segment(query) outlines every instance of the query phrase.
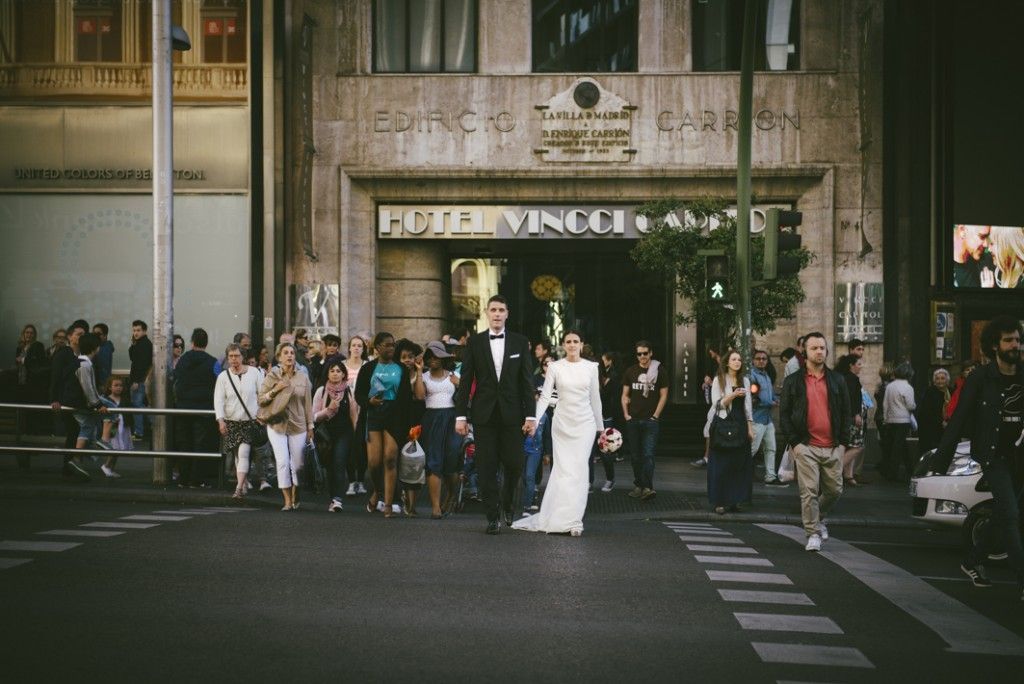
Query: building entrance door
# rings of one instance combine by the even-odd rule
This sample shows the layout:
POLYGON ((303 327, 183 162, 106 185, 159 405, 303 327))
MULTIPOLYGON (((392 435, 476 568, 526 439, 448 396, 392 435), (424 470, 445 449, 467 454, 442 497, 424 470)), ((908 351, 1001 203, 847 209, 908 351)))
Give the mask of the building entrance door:
POLYGON ((637 269, 629 256, 627 245, 617 244, 614 251, 583 251, 568 250, 514 253, 497 256, 453 256, 451 260, 451 291, 450 324, 453 330, 481 330, 487 325, 483 312, 488 297, 499 293, 508 298, 510 307, 509 328, 526 334, 532 341, 547 340, 555 347, 566 329, 578 329, 597 354, 608 350, 631 354, 633 343, 639 339, 649 339, 662 355, 667 349, 671 314, 666 289, 660 279, 637 269))

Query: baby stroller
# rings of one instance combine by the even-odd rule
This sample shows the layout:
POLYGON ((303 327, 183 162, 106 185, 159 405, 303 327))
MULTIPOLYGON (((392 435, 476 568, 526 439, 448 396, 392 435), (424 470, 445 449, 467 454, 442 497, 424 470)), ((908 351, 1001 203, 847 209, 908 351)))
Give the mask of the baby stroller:
POLYGON ((453 512, 462 512, 467 501, 479 501, 478 492, 477 477, 474 459, 476 447, 472 428, 470 424, 468 433, 463 439, 461 447, 461 465, 460 469, 458 491, 453 504, 453 512))

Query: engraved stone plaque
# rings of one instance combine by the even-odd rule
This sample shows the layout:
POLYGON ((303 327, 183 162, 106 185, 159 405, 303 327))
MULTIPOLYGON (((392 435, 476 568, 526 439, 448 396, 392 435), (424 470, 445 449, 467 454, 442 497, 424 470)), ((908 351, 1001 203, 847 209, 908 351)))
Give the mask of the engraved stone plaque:
POLYGON ((631 161, 636 153, 631 144, 632 123, 636 108, 623 98, 604 89, 593 79, 581 78, 542 105, 538 105, 542 123, 540 144, 534 151, 546 162, 591 163, 623 163, 631 161))

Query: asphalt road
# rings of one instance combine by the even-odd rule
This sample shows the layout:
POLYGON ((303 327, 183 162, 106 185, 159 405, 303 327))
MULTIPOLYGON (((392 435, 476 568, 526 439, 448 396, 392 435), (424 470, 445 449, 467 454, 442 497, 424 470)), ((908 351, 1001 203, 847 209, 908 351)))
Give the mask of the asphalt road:
POLYGON ((481 518, 465 515, 442 521, 380 518, 354 509, 334 515, 308 509, 287 513, 264 509, 238 511, 137 504, 22 500, 0 502, 0 657, 5 675, 33 681, 378 681, 401 678, 422 681, 744 681, 1017 681, 1024 659, 1024 609, 1007 568, 993 567, 994 588, 976 590, 959 576, 957 533, 834 527, 822 555, 808 553, 789 535, 803 535, 797 528, 746 523, 677 523, 605 519, 591 520, 582 539, 506 531, 497 537, 485 536, 481 518), (83 536, 74 532, 121 532, 111 536, 83 536))

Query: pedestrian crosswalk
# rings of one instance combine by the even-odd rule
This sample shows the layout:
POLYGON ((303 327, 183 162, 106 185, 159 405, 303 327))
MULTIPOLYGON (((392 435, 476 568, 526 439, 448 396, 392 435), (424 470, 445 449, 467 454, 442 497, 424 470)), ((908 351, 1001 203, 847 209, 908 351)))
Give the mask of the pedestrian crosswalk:
POLYGON ((751 641, 751 647, 763 663, 795 666, 822 666, 873 669, 873 664, 858 648, 834 643, 836 637, 844 636, 844 631, 836 621, 825 615, 787 611, 817 608, 814 602, 805 592, 781 590, 795 584, 784 572, 779 572, 772 560, 764 557, 755 549, 731 533, 709 523, 695 522, 664 523, 693 554, 695 562, 707 566, 722 566, 722 570, 713 567, 703 570, 710 582, 731 585, 737 584, 763 588, 718 588, 719 595, 726 603, 760 605, 761 612, 738 610, 732 614, 743 632, 801 635, 802 640, 828 638, 830 643, 777 643, 769 641, 751 641), (773 605, 780 612, 770 612, 773 605))
POLYGON ((22 539, 0 539, 0 570, 6 570, 30 563, 38 556, 28 556, 24 554, 52 554, 71 550, 81 546, 88 541, 113 538, 135 531, 139 531, 157 527, 164 523, 189 521, 196 517, 224 514, 234 514, 255 510, 245 508, 206 507, 174 510, 160 510, 147 514, 137 514, 122 516, 116 520, 104 520, 82 523, 73 528, 57 528, 34 532, 35 535, 58 538, 75 539, 79 541, 49 541, 22 539), (22 554, 16 557, 1 555, 8 552, 22 554))

